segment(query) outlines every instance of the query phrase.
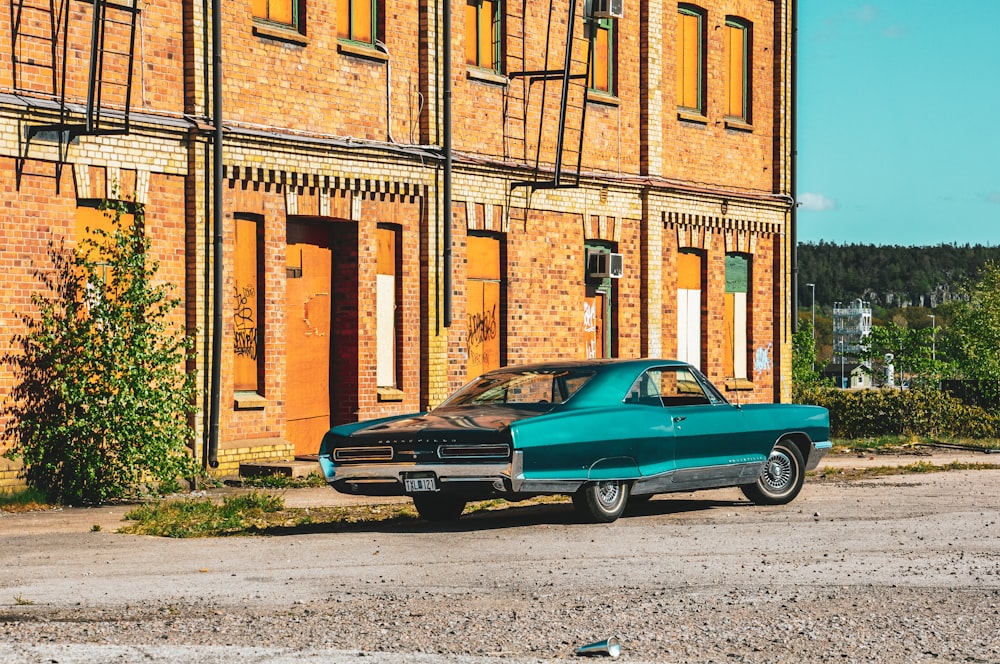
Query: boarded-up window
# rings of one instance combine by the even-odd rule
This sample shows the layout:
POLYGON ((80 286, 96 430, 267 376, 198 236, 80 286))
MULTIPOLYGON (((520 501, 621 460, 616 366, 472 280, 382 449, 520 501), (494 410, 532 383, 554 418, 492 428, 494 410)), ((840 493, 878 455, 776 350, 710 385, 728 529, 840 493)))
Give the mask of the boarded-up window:
POLYGON ((497 237, 481 236, 468 236, 467 307, 467 374, 470 378, 499 367, 501 363, 500 353, 501 345, 500 323, 501 309, 501 252, 500 241, 497 237))
POLYGON ((724 307, 724 367, 726 378, 747 379, 748 335, 748 300, 750 268, 748 255, 731 253, 726 255, 724 307))
POLYGON ((263 224, 256 218, 243 218, 237 217, 235 221, 235 243, 233 273, 233 284, 234 386, 235 391, 259 391, 259 371, 261 356, 261 340, 262 322, 260 318, 262 287, 259 250, 262 245, 260 236, 263 224))
POLYGON ((702 11, 692 6, 679 6, 678 10, 677 69, 677 104, 681 107, 698 111, 702 111, 703 53, 702 49, 704 20, 702 11))
POLYGON ((702 257, 698 252, 682 251, 677 254, 677 335, 678 340, 677 351, 677 359, 688 362, 697 368, 701 368, 702 340, 702 257))
POLYGON ((592 39, 593 59, 590 74, 589 87, 594 90, 614 95, 614 38, 613 31, 615 22, 611 19, 601 19, 595 27, 592 39))
POLYGON ((724 107, 726 116, 749 121, 749 74, 750 36, 751 32, 749 24, 739 19, 727 18, 724 33, 724 107))
POLYGON ((396 341, 397 331, 397 230, 389 227, 379 227, 377 230, 376 309, 377 355, 376 386, 393 388, 397 387, 396 341))
POLYGON ((252 0, 252 10, 254 18, 273 22, 298 28, 298 0, 252 0))
POLYGON ((499 52, 500 38, 499 34, 500 22, 498 10, 499 6, 498 0, 467 0, 465 16, 466 25, 465 34, 465 49, 466 63, 475 66, 496 71, 500 71, 499 52))
POLYGON ((374 45, 376 33, 377 6, 374 0, 337 0, 337 12, 338 38, 374 45))

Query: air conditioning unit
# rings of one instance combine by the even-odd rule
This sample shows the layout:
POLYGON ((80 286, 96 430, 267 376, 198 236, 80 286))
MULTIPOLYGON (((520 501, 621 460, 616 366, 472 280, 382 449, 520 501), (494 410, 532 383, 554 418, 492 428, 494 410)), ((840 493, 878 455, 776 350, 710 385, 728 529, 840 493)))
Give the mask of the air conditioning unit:
POLYGON ((623 10, 623 0, 591 0, 592 14, 592 18, 603 19, 620 19, 624 17, 623 10))
POLYGON ((623 254, 593 251, 588 253, 587 260, 587 277, 600 279, 607 278, 617 279, 623 277, 623 254))

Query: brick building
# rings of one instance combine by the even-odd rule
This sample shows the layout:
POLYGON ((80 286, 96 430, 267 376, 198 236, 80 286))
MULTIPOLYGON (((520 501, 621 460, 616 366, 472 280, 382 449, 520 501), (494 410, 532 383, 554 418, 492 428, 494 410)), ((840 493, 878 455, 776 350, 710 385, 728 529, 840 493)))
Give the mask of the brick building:
MULTIPOLYGON (((0 345, 8 348, 36 283, 31 274, 51 238, 73 242, 98 199, 129 196, 146 205, 148 229, 164 278, 180 286, 187 325, 197 344, 201 408, 196 420, 195 454, 218 473, 234 473, 240 462, 313 454, 329 424, 425 409, 486 367, 557 358, 645 355, 686 358, 740 402, 788 399, 790 365, 791 64, 792 0, 707 0, 697 3, 641 2, 588 17, 582 3, 486 0, 452 3, 450 14, 427 0, 256 0, 206 3, 187 0, 12 0, 12 12, 0 19, 0 165, 2 253, 0 345), (96 66, 90 66, 95 23, 107 37, 96 66), (218 28, 222 77, 215 77, 212 38, 218 28), (133 58, 131 80, 114 49, 133 58)), ((0 483, 15 483, 16 468, 0 464, 0 483)), ((14 376, 1 369, 0 396, 8 395, 14 376)))

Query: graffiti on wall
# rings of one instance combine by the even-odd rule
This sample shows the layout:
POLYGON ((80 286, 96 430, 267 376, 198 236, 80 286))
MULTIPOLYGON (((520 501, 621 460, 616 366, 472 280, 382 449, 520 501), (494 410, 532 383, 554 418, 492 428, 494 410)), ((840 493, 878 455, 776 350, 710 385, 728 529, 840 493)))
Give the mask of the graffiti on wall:
POLYGON ((587 298, 584 302, 584 317, 585 355, 586 359, 592 359, 598 357, 597 351, 598 347, 597 342, 598 331, 597 306, 597 299, 587 298))
POLYGON ((754 374, 770 373, 772 368, 771 353, 773 344, 769 343, 766 346, 758 347, 755 352, 754 361, 754 374))
POLYGON ((467 318, 468 326, 467 333, 468 357, 470 364, 485 367, 492 367, 497 360, 489 354, 493 344, 489 343, 497 338, 498 331, 497 310, 497 304, 491 308, 468 314, 467 318))
POLYGON ((246 357, 256 361, 258 348, 258 340, 256 316, 256 290, 253 285, 240 287, 237 283, 234 294, 234 350, 237 357, 246 357))

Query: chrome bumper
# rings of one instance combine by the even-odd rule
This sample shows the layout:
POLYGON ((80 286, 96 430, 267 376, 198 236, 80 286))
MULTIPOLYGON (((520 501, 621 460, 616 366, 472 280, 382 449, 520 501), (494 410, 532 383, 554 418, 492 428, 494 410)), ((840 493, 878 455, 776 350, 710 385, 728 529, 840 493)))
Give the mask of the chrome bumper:
POLYGON ((812 470, 816 468, 821 460, 832 448, 832 442, 828 441, 822 441, 818 442, 813 442, 806 462, 806 470, 812 470))

